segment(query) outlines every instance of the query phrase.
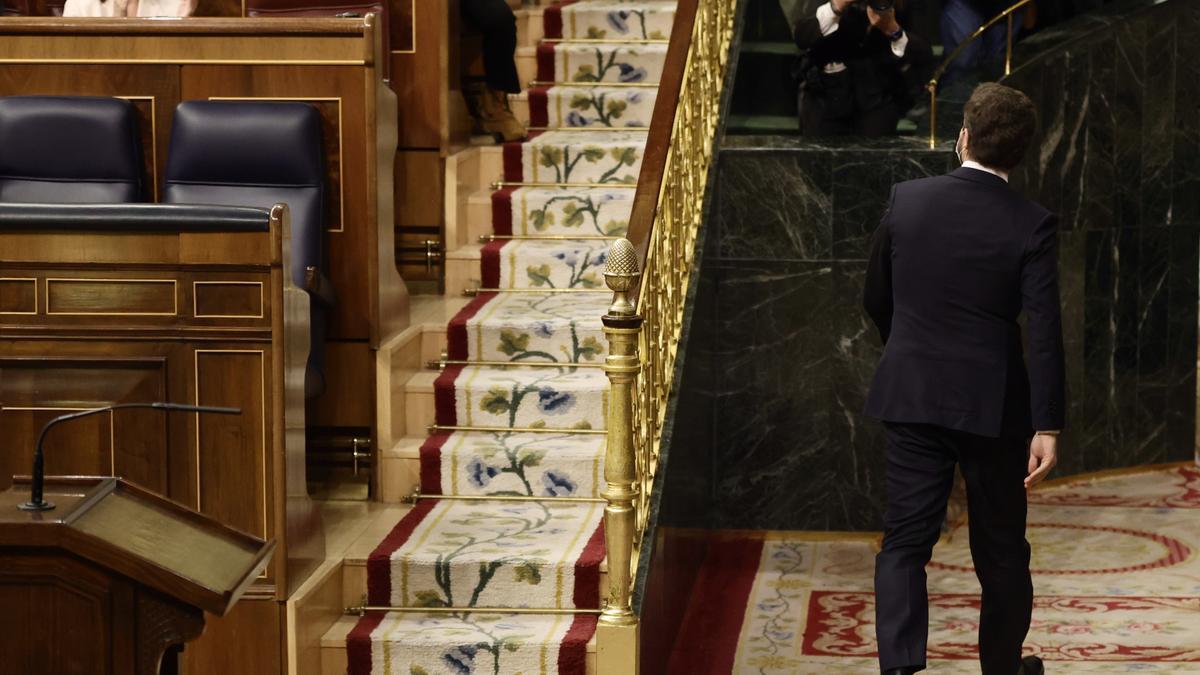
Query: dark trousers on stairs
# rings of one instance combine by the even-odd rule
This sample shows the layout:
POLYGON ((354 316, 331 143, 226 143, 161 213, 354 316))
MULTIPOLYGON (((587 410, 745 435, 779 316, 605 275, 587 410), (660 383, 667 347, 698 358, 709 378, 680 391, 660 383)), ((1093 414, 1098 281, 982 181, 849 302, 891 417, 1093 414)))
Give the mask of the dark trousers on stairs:
POLYGON ((979 649, 983 675, 1016 675, 1020 667, 1021 646, 1030 624, 1033 592, 1029 569, 1030 549, 1025 537, 1026 497, 1023 481, 1027 468, 1029 437, 1022 435, 988 438, 931 425, 887 423, 887 503, 884 540, 875 564, 876 622, 881 670, 925 666, 928 629, 928 602, 925 567, 938 540, 954 478, 954 466, 958 463, 967 484, 970 550, 982 591, 979 634, 979 649))
POLYGON ((485 76, 488 87, 494 90, 512 93, 520 93, 521 87, 514 59, 517 40, 517 29, 515 15, 505 0, 461 0, 461 8, 462 16, 470 26, 481 33, 485 76))

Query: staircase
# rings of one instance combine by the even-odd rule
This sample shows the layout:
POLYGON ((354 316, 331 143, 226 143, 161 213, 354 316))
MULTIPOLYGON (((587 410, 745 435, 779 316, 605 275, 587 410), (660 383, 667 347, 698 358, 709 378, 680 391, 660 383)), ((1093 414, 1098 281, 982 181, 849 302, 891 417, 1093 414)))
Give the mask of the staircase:
POLYGON ((601 367, 607 347, 600 320, 613 298, 601 277, 609 243, 625 234, 676 3, 671 0, 582 0, 520 10, 518 65, 534 84, 515 104, 533 132, 527 142, 465 149, 447 161, 447 296, 419 307, 391 369, 409 376, 402 391, 392 393, 391 434, 398 440, 380 456, 381 498, 396 501, 418 485, 421 497, 412 508, 385 509, 343 561, 341 581, 345 603, 378 608, 339 621, 322 640, 322 671, 327 675, 421 675, 475 673, 594 673, 595 633, 604 579, 603 462, 609 383, 601 367), (413 357, 435 361, 435 370, 407 372, 413 357))

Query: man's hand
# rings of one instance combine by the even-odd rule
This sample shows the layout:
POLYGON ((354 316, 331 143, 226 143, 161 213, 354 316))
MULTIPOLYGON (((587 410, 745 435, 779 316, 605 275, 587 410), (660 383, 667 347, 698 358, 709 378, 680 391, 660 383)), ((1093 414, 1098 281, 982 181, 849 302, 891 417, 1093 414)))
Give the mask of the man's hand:
POLYGON ((1025 488, 1029 489, 1044 479, 1057 463, 1056 445, 1057 447, 1057 436, 1050 434, 1036 434, 1031 441, 1028 468, 1029 473, 1024 481, 1025 488))
POLYGON ((867 15, 871 26, 886 35, 890 35, 901 29, 895 17, 895 12, 891 10, 883 12, 877 12, 868 5, 867 8, 867 15))
POLYGON ((855 0, 830 0, 830 3, 836 14, 839 15, 845 11, 849 6, 855 2, 855 0))

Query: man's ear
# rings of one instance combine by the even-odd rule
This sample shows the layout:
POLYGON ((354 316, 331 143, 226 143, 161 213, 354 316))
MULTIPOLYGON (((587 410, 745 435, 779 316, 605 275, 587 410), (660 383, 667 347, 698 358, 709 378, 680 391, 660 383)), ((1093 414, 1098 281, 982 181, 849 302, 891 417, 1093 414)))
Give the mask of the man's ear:
POLYGON ((970 133, 968 128, 964 125, 960 132, 962 138, 961 151, 964 160, 969 159, 970 155, 969 147, 970 141, 970 133))

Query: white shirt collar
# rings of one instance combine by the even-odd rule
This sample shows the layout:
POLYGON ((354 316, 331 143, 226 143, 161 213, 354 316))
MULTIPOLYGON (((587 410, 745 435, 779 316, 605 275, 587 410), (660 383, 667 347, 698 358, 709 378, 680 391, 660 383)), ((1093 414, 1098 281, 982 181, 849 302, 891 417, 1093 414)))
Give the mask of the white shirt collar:
POLYGON ((962 163, 963 167, 977 170, 989 173, 998 176, 1008 183, 1009 177, 1008 172, 998 170, 987 167, 973 160, 967 160, 962 163))

